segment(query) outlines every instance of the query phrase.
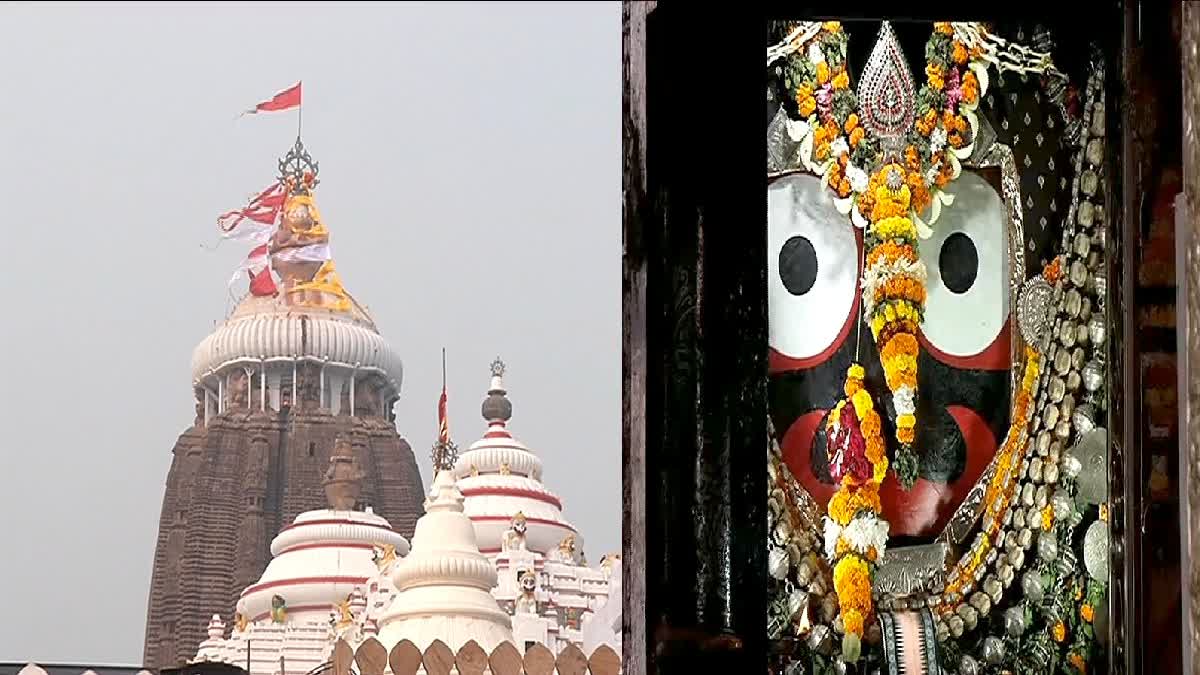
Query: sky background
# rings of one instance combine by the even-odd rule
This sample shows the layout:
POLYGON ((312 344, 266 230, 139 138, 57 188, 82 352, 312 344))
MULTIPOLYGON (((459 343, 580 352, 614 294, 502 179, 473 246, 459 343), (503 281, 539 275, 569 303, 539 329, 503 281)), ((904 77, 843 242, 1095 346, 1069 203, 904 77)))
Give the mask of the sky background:
POLYGON ((451 429, 464 448, 485 430, 479 411, 494 356, 506 360, 513 433, 544 458, 545 479, 585 538, 592 563, 620 547, 620 3, 473 4, 303 3, 223 4, 49 4, 0 2, 0 209, 5 252, 0 347, 7 360, 0 395, 0 564, 6 609, 0 623, 0 661, 140 664, 155 532, 173 443, 193 418, 190 351, 233 306, 226 284, 247 245, 217 242, 215 217, 267 185, 297 132, 294 111, 234 119, 238 112, 301 79, 304 83, 303 139, 322 170, 317 196, 342 280, 405 360, 403 395, 396 408, 398 429, 413 445, 426 487, 441 383, 440 349, 447 347, 451 429))

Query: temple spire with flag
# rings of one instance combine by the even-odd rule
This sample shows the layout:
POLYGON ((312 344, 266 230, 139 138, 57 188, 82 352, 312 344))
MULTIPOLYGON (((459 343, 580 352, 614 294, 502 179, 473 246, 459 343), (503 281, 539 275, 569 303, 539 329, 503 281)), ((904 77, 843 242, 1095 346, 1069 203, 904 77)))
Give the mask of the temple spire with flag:
POLYGON ((442 354, 443 386, 438 405, 438 417, 439 427, 438 438, 432 449, 432 461, 435 473, 439 471, 452 469, 457 458, 457 447, 450 438, 447 407, 448 403, 446 380, 445 349, 443 347, 442 354))

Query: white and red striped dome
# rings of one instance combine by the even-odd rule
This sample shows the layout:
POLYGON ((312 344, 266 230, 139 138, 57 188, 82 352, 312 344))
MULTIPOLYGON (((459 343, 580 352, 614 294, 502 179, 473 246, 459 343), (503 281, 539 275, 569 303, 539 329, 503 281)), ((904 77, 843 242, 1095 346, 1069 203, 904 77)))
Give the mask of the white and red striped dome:
POLYGON ((575 535, 576 550, 582 551, 583 539, 562 515, 562 502, 542 482, 542 461, 529 448, 513 436, 506 425, 513 411, 502 381, 504 367, 498 358, 493 367, 491 386, 481 408, 488 425, 486 433, 458 458, 454 468, 458 488, 465 498, 465 512, 474 524, 480 551, 493 556, 500 551, 503 535, 509 529, 513 516, 519 512, 525 516, 527 525, 526 540, 527 548, 542 554, 555 550, 567 535, 575 535))
POLYGON ((357 588, 364 586, 378 571, 374 559, 376 546, 393 545, 397 555, 407 555, 410 543, 392 529, 387 520, 374 513, 325 509, 302 513, 271 542, 273 557, 259 581, 244 590, 237 606, 238 612, 251 621, 269 621, 273 596, 284 598, 289 616, 311 614, 325 617, 336 604, 344 600, 357 588))

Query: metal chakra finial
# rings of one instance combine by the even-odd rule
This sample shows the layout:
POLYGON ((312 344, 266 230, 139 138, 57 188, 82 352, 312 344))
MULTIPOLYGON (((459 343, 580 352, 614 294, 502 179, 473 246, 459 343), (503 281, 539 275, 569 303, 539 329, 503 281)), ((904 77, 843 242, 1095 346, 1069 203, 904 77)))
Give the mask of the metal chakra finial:
POLYGON ((490 366, 491 374, 496 377, 502 377, 506 371, 506 366, 499 356, 497 356, 490 366))
POLYGON ((911 71, 904 57, 902 49, 889 22, 884 21, 860 82, 858 93, 862 122, 866 129, 880 139, 885 151, 898 155, 904 142, 905 135, 914 127, 916 119, 916 104, 915 87, 911 71))
POLYGON ((319 165, 306 150, 301 139, 298 135, 294 145, 283 158, 278 161, 279 181, 285 184, 291 184, 292 194, 308 194, 318 185, 317 175, 319 171, 319 165))
POLYGON ((458 447, 452 440, 444 442, 438 440, 433 445, 431 451, 431 459, 435 473, 444 470, 448 471, 453 469, 459 456, 458 447))

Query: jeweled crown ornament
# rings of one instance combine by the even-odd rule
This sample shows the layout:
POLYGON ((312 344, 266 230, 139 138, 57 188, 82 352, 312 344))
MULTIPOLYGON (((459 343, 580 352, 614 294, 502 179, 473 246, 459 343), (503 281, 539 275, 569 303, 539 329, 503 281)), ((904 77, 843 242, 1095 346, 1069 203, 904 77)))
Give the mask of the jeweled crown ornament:
POLYGON ((884 21, 860 81, 858 93, 862 123, 869 132, 879 139, 886 155, 899 156, 907 133, 912 129, 916 121, 915 96, 915 87, 911 71, 904 57, 902 49, 889 22, 884 21))

